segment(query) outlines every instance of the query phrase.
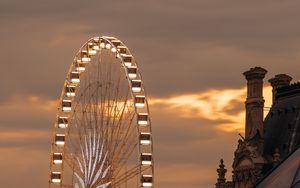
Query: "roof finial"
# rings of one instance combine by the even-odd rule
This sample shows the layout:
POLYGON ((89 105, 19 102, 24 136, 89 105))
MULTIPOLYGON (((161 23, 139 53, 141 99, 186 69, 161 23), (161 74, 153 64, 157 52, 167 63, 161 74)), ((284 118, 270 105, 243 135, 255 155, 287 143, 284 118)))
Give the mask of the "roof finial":
POLYGON ((223 159, 221 159, 220 162, 219 168, 217 169, 218 175, 217 183, 215 184, 216 186, 216 188, 219 188, 224 187, 222 186, 226 184, 226 180, 225 175, 227 171, 227 169, 225 167, 223 159))

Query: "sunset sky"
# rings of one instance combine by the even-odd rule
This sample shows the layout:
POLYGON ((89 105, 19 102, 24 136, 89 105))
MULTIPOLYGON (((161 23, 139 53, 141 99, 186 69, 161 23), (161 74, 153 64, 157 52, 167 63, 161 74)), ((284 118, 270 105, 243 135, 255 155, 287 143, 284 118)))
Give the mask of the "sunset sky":
MULTIPOLYGON (((277 74, 284 73, 291 75, 295 81, 300 81, 299 63, 300 59, 300 1, 264 0, 239 1, 235 0, 113 0, 109 1, 97 0, 84 1, 72 0, 29 0, 25 1, 9 0, 0 0, 0 44, 1 48, 0 137, 0 180, 2 188, 42 188, 48 186, 50 144, 57 103, 66 74, 76 52, 87 39, 95 36, 110 35, 118 37, 128 46, 139 63, 149 98, 154 140, 155 170, 156 188, 213 188, 217 177, 216 170, 220 158, 224 158, 226 167, 231 171, 233 155, 239 137, 237 133, 243 133, 244 120, 245 80, 242 73, 252 67, 261 66, 268 70, 265 81, 277 74)), ((271 87, 265 82, 265 92, 266 106, 271 106, 271 87)))

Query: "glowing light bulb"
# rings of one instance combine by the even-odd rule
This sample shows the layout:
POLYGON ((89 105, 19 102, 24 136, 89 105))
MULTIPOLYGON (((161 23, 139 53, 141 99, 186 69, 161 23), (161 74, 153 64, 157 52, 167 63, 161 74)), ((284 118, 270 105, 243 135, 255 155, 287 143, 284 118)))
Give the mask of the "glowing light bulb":
POLYGON ((111 43, 110 45, 109 43, 105 45, 106 50, 107 49, 110 49, 111 47, 111 43))

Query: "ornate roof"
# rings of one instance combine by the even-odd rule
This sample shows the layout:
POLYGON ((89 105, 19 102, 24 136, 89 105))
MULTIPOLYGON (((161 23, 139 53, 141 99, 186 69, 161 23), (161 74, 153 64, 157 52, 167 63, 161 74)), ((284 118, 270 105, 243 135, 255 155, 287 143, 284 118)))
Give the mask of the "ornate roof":
POLYGON ((299 188, 300 186, 300 147, 297 149, 289 155, 276 167, 269 172, 263 179, 259 181, 255 188, 275 187, 286 188, 299 188))
POLYGON ((264 156, 270 161, 277 147, 279 150, 280 156, 284 158, 288 154, 300 145, 300 84, 297 83, 284 87, 278 89, 276 96, 276 100, 270 110, 264 122, 264 156))

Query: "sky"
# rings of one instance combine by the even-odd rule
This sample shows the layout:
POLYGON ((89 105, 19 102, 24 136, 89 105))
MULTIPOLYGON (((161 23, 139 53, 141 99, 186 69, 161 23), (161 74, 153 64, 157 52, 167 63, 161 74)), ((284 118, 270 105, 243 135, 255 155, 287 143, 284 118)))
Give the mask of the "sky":
POLYGON ((299 66, 300 58, 300 48, 299 1, 291 0, 285 1, 279 0, 249 1, 227 0, 114 0, 110 1, 96 0, 85 1, 73 0, 58 1, 34 0, 21 1, 13 0, 0 0, 0 45, 1 49, 0 100, 0 175, 1 187, 14 188, 39 188, 47 186, 49 171, 49 160, 52 131, 58 99, 69 67, 77 50, 91 37, 109 35, 118 37, 129 47, 139 64, 149 99, 154 140, 155 170, 155 186, 161 188, 202 188, 213 187, 217 177, 216 170, 220 158, 224 158, 226 166, 230 172, 234 151, 239 138, 238 133, 244 134, 244 122, 245 80, 242 73, 252 67, 261 66, 268 70, 265 82, 265 92, 266 106, 270 106, 271 90, 266 80, 280 73, 290 74, 296 82, 300 80, 299 66))

